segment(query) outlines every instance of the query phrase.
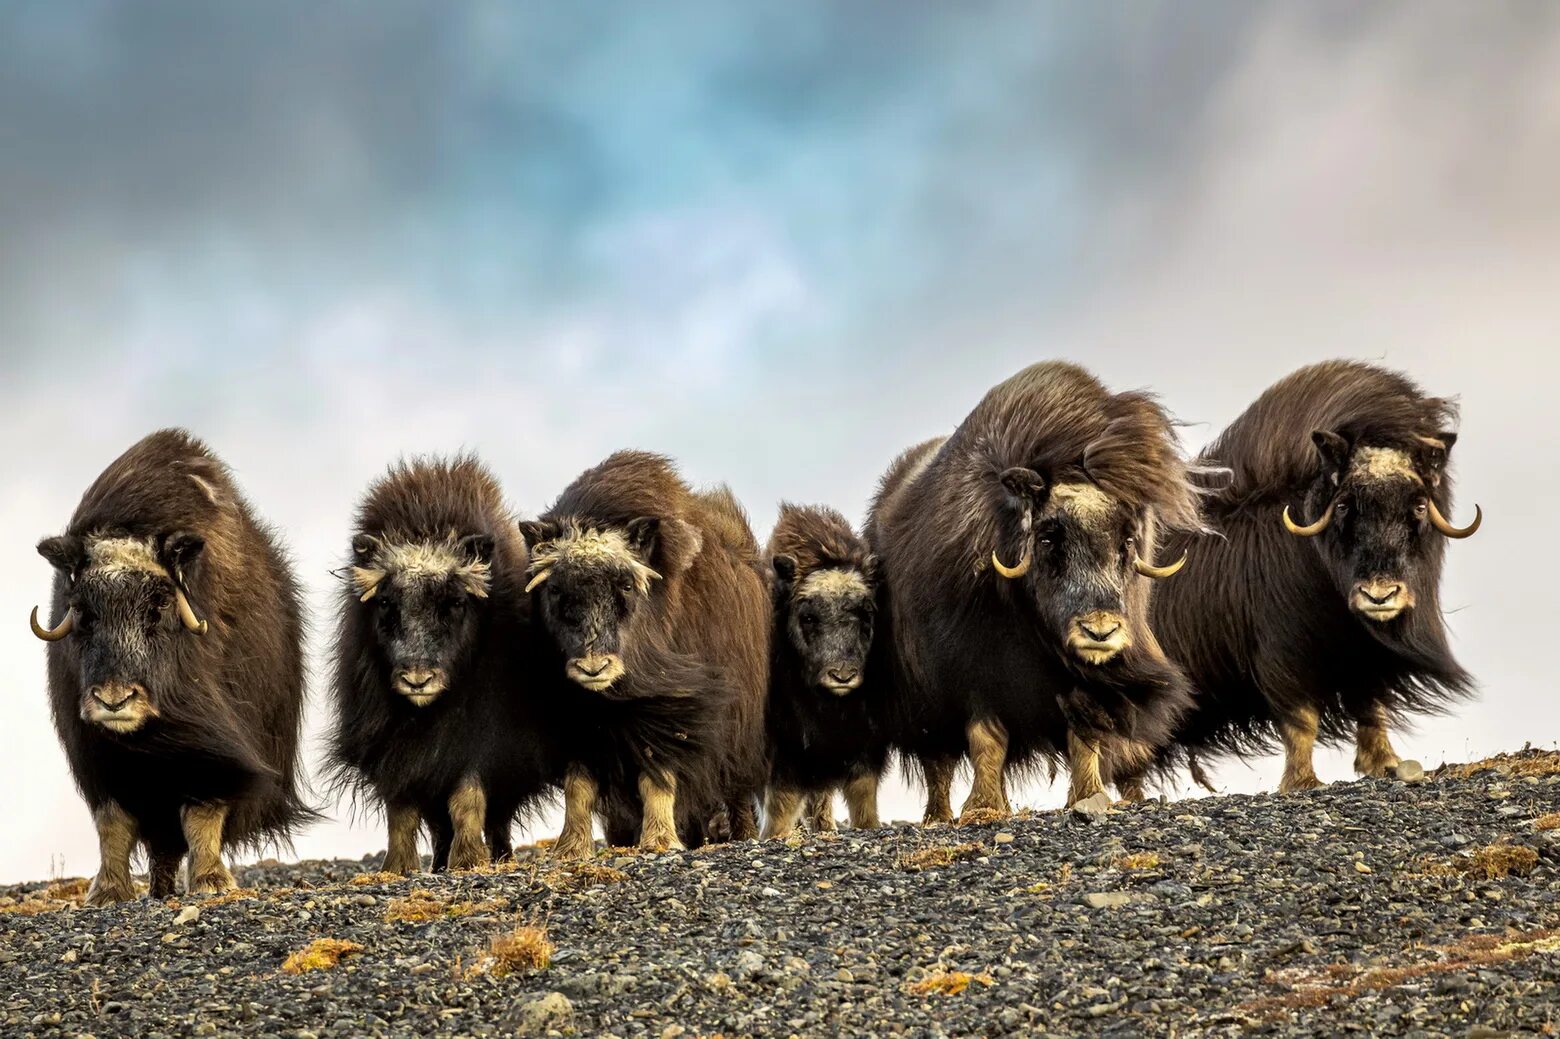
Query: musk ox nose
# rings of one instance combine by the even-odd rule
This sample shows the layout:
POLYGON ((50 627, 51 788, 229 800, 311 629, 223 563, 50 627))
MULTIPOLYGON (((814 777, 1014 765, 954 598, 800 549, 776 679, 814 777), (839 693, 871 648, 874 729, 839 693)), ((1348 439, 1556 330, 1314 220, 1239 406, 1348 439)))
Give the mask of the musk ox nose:
POLYGON ((847 685, 855 681, 859 674, 859 668, 852 666, 837 666, 827 669, 827 676, 835 683, 841 685, 847 685))
POLYGON ((610 658, 603 656, 579 658, 575 663, 575 668, 582 674, 588 677, 598 677, 605 672, 610 663, 610 658))
POLYGON ((400 670, 397 676, 400 682, 406 687, 413 690, 421 689, 430 683, 436 675, 435 670, 430 668, 406 668, 400 670))
POLYGON ((1097 642, 1107 642, 1121 627, 1120 622, 1113 622, 1096 620, 1079 622, 1079 626, 1082 632, 1091 639, 1097 642))
POLYGON ((119 711, 138 696, 144 696, 145 689, 139 684, 106 683, 92 686, 89 690, 90 694, 95 701, 108 711, 119 711))
POLYGON ((1393 584, 1389 586, 1384 583, 1370 582, 1360 584, 1358 589, 1361 595, 1372 604, 1382 606, 1392 604, 1398 597, 1401 590, 1401 584, 1393 584))

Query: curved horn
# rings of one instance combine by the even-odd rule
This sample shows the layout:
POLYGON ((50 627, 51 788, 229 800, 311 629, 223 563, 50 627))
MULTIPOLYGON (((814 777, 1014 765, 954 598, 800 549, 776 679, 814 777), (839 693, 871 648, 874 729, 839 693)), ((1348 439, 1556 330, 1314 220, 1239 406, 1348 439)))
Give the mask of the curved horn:
POLYGON ((1026 546, 1025 552, 1019 563, 1013 567, 1006 566, 994 550, 991 555, 991 561, 998 574, 1007 579, 1016 579, 1022 577, 1029 572, 1033 561, 1032 551, 1026 546))
POLYGON ((208 626, 205 620, 197 618, 182 589, 175 587, 175 603, 178 614, 185 628, 190 631, 203 636, 208 631, 208 626))
POLYGON ((1282 519, 1285 529, 1290 533, 1298 536, 1307 537, 1316 536, 1325 530, 1331 523, 1334 515, 1334 506, 1330 503, 1318 520, 1312 524, 1304 526, 1297 524, 1291 519, 1288 507, 1284 507, 1282 519))
POLYGON ((65 616, 59 625, 53 629, 46 629, 41 626, 38 619, 38 609, 36 605, 32 610, 30 617, 31 630, 36 637, 47 642, 53 642, 61 640, 71 633, 75 626, 74 611, 68 609, 65 616))
POLYGON ((550 568, 538 571, 532 578, 525 587, 524 592, 529 593, 541 584, 547 580, 551 572, 550 568))
POLYGON ((1183 568, 1188 559, 1188 553, 1184 552, 1182 556, 1174 563, 1162 566, 1156 566, 1134 555, 1133 566, 1137 573, 1150 579, 1159 580, 1173 576, 1183 568))
POLYGON ((378 590, 379 582, 375 582, 367 586, 360 596, 360 602, 367 602, 375 596, 378 590))
POLYGON ((1433 500, 1427 498, 1429 520, 1436 530, 1448 538, 1458 539, 1467 538, 1477 531, 1482 521, 1482 510, 1477 504, 1475 507, 1476 511, 1474 520, 1466 527, 1462 528, 1455 527, 1441 514, 1433 500))

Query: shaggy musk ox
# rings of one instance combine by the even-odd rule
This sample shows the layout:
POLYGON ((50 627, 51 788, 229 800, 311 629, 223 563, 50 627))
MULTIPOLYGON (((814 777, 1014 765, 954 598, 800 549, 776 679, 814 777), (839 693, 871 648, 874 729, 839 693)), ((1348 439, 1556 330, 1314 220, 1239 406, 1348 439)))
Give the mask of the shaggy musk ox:
POLYGON ((1176 740, 1195 764, 1199 752, 1244 752, 1268 744, 1276 727, 1286 758, 1281 791, 1319 786, 1311 761, 1314 741, 1356 739, 1356 771, 1382 777, 1399 762, 1386 730, 1404 714, 1435 709, 1470 691, 1472 681, 1451 655, 1440 609, 1438 588, 1445 540, 1473 534, 1482 513, 1463 529, 1452 526, 1448 454, 1456 441, 1454 404, 1426 394, 1402 375, 1363 363, 1336 361, 1301 369, 1271 387, 1205 450, 1204 461, 1232 470, 1232 483, 1209 498, 1210 519, 1225 538, 1188 546, 1192 560, 1188 574, 1162 591, 1154 603, 1153 621, 1168 651, 1187 669, 1197 690, 1195 709, 1184 721, 1176 740))
POLYGON ((876 560, 845 518, 833 509, 783 504, 766 552, 773 574, 774 611, 767 725, 772 760, 764 823, 764 837, 787 837, 793 832, 805 799, 811 800, 811 820, 816 827, 832 828, 832 798, 835 787, 843 786, 853 828, 877 828, 877 790, 890 750, 875 668, 869 667, 880 585, 876 560))
POLYGON ((768 663, 769 599, 759 568, 757 545, 743 511, 725 488, 695 494, 681 479, 667 458, 627 450, 613 455, 575 480, 538 520, 520 524, 531 553, 530 572, 540 624, 550 636, 553 674, 568 685, 556 695, 559 708, 569 714, 560 731, 569 765, 564 783, 565 821, 554 853, 575 858, 591 853, 593 813, 600 810, 610 844, 638 843, 658 850, 704 839, 709 822, 725 814, 735 838, 756 837, 755 801, 765 782, 763 715, 768 663))
POLYGON ((56 568, 50 628, 41 627, 34 608, 31 628, 48 646, 48 677, 53 721, 98 832, 102 862, 86 899, 95 906, 135 897, 129 860, 139 845, 147 849, 152 897, 172 896, 180 860, 188 853, 186 889, 196 895, 234 888, 223 851, 288 840, 292 827, 311 815, 299 798, 296 768, 304 684, 299 593, 287 561, 273 534, 257 520, 223 463, 184 430, 162 430, 143 439, 112 463, 87 490, 63 535, 44 539, 37 550, 56 568))
POLYGON ((993 388, 951 436, 915 447, 898 458, 882 480, 865 535, 889 576, 886 615, 897 715, 895 744, 919 760, 927 786, 927 821, 950 820, 949 784, 960 755, 971 757, 975 781, 963 811, 970 819, 1008 814, 1005 769, 1064 756, 1071 770, 1070 804, 1101 792, 1100 751, 1119 763, 1150 757, 1166 740, 1191 696, 1184 675, 1162 652, 1148 624, 1150 586, 1179 568, 1153 566, 1157 528, 1201 529, 1198 504, 1168 414, 1146 393, 1112 393, 1086 371, 1068 363, 1039 363, 993 388))
POLYGON ((389 834, 384 870, 405 873, 420 868, 417 833, 424 823, 432 836, 434 869, 467 869, 511 854, 510 831, 515 815, 547 792, 552 773, 545 754, 540 699, 522 676, 532 659, 525 549, 495 478, 475 459, 465 455, 448 461, 430 460, 398 464, 368 490, 359 508, 336 650, 335 697, 336 721, 330 752, 339 782, 368 790, 385 805, 389 834))

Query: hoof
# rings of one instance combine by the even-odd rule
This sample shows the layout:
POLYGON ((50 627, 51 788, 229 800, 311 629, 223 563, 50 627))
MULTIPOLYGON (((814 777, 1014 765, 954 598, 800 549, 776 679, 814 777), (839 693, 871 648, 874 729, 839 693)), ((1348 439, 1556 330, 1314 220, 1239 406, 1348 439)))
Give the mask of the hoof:
POLYGON ((552 846, 550 853, 551 857, 558 860, 586 860, 592 858, 595 852, 594 841, 588 837, 581 839, 562 837, 552 846))
POLYGON ((397 857, 393 858, 387 855, 381 866, 381 872, 391 873, 405 876, 421 871, 421 857, 397 857))
POLYGON ((658 836, 642 839, 638 846, 639 850, 652 853, 658 853, 668 851, 681 851, 686 850, 682 842, 675 837, 658 836))
POLYGON ((1318 789, 1324 785, 1314 774, 1295 778, 1284 777, 1279 786, 1279 793, 1283 794, 1318 789))
POLYGON ((105 880, 100 873, 91 883, 85 897, 85 905, 98 907, 110 905, 120 902, 132 900, 138 897, 138 893, 133 883, 128 877, 117 880, 105 880))
POLYGON ((231 873, 223 864, 216 869, 209 871, 193 878, 189 886, 189 895, 218 895, 236 889, 238 885, 231 873))
POLYGON ((458 843, 452 847, 447 867, 451 871, 467 871, 487 866, 491 862, 487 847, 479 842, 473 846, 464 846, 458 843))

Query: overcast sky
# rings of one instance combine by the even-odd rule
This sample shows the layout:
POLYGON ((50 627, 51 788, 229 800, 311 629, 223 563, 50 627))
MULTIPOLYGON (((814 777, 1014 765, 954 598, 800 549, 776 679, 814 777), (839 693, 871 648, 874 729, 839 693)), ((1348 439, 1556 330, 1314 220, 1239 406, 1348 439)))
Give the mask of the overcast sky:
MULTIPOLYGON (((1550 3, 863 4, 142 3, 37 2, 0 8, 0 436, 8 446, 0 478, 1 789, 7 790, 0 880, 93 872, 97 843, 47 718, 43 649, 23 623, 52 577, 32 546, 63 527, 83 490, 111 459, 150 429, 183 424, 208 440, 287 539, 315 609, 309 762, 326 718, 321 651, 354 500, 399 454, 476 449, 497 471, 517 509, 534 514, 580 470, 623 446, 669 452, 695 482, 730 481, 765 537, 779 498, 834 504, 859 520, 878 476, 899 449, 954 427, 989 386, 1034 360, 1064 356, 1091 366, 1113 386, 1156 388, 1200 447, 1266 386, 1296 366, 1340 355, 1380 360, 1463 402, 1457 522, 1485 506, 1481 535, 1449 548, 1445 598, 1459 655, 1481 682, 1481 699, 1397 742, 1428 765, 1560 737, 1560 709, 1548 662, 1556 611, 1544 569, 1557 511, 1555 392, 1560 301, 1560 7, 1550 3)), ((384 847, 381 826, 339 807, 297 841, 301 855, 358 855, 384 847)), ((1272 789, 1276 765, 1221 762, 1216 777, 1230 791, 1272 789)), ((919 815, 898 781, 885 791, 885 817, 919 815)), ((1062 783, 1022 789, 1019 802, 1055 806, 1062 783)), ((1319 757, 1323 779, 1348 778, 1350 752, 1319 757)))

